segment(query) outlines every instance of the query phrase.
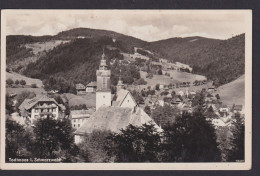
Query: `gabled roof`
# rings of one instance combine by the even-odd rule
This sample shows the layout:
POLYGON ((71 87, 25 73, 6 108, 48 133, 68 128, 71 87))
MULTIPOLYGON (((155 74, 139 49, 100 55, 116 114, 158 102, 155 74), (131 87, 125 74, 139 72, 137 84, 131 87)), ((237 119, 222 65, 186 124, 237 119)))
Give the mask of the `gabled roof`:
POLYGON ((112 104, 114 106, 121 106, 121 105, 127 96, 128 95, 130 95, 135 103, 137 106, 137 104, 131 93, 127 90, 123 89, 120 89, 117 93, 116 95, 117 97, 114 103, 113 101, 112 104))
POLYGON ((208 94, 207 97, 213 97, 213 95, 212 94, 208 94))
POLYGON ((96 130, 104 130, 119 133, 121 128, 122 129, 126 128, 129 124, 131 124, 135 126, 141 126, 144 124, 150 124, 148 123, 154 124, 156 129, 160 132, 162 132, 162 129, 145 113, 143 109, 139 107, 133 108, 113 107, 112 105, 111 107, 105 106, 101 106, 81 127, 74 133, 81 135, 79 134, 91 133, 96 130))
POLYGON ((44 95, 40 96, 37 96, 31 99, 25 99, 24 101, 19 107, 20 110, 24 110, 22 109, 28 110, 30 109, 38 103, 41 102, 52 102, 56 104, 58 106, 63 110, 65 110, 66 109, 64 105, 60 104, 58 104, 54 98, 49 98, 48 96, 44 95))
POLYGON ((86 87, 97 87, 97 83, 94 81, 90 82, 89 85, 88 83, 86 87))
POLYGON ((230 115, 226 112, 219 112, 221 118, 222 117, 230 115))
POLYGON ((228 106, 227 105, 223 105, 219 108, 228 108, 228 106))
POLYGON ((242 111, 243 106, 241 105, 235 105, 234 110, 241 111, 242 111))
POLYGON ((86 88, 83 84, 79 83, 80 84, 76 84, 76 89, 85 89, 86 88))
POLYGON ((91 117, 89 116, 91 115, 94 113, 94 109, 89 109, 87 110, 71 110, 70 114, 72 119, 75 118, 91 117))

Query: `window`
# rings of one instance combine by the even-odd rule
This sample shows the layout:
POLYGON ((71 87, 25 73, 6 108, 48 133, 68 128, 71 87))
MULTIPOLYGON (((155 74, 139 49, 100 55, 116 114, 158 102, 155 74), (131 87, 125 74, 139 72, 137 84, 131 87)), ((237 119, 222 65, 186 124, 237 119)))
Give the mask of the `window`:
POLYGON ((74 122, 76 122, 76 119, 74 119, 74 122))
POLYGON ((76 127, 75 123, 74 126, 75 127, 76 127))
POLYGON ((105 98, 105 96, 102 97, 105 98))
POLYGON ((78 127, 80 127, 80 124, 78 124, 78 127))
POLYGON ((103 88, 106 88, 106 78, 104 76, 103 81, 103 88))
POLYGON ((56 112, 56 109, 54 107, 53 112, 56 112))

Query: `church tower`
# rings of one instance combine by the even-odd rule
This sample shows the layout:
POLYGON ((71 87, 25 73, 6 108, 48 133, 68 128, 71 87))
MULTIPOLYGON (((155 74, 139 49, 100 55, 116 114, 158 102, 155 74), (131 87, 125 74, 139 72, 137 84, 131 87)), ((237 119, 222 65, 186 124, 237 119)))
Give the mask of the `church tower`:
POLYGON ((111 106, 111 97, 110 80, 111 72, 112 71, 108 70, 108 66, 107 66, 105 57, 104 50, 103 51, 102 57, 101 59, 99 68, 96 72, 97 79, 97 83, 96 100, 96 110, 100 107, 104 105, 105 106, 111 106))
POLYGON ((122 89, 124 88, 124 86, 123 82, 121 78, 121 77, 120 75, 118 82, 117 87, 116 85, 117 92, 122 89))
MULTIPOLYGON (((121 74, 121 68, 120 70, 120 71, 119 75, 120 73, 119 78, 116 88, 117 92, 122 89, 124 88, 123 79, 122 81, 121 74)), ((120 61, 120 67, 121 67, 121 59, 120 61)))

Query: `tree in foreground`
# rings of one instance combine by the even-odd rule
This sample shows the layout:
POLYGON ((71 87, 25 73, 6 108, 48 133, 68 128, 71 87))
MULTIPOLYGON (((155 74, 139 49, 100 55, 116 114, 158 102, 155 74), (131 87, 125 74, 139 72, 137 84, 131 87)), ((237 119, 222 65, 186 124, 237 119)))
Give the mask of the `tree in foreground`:
POLYGON ((35 135, 35 144, 34 142, 35 150, 35 154, 37 157, 44 158, 52 158, 61 157, 64 162, 70 162, 73 160, 73 156, 77 154, 77 149, 73 142, 73 131, 70 120, 65 118, 64 119, 56 120, 52 118, 44 118, 36 121, 35 126, 33 130, 35 135))
POLYGON ((84 142, 82 142, 79 144, 80 152, 80 156, 81 156, 83 161, 86 162, 98 163, 103 162, 110 162, 110 158, 108 157, 107 153, 104 148, 106 143, 107 142, 105 142, 108 135, 110 135, 110 132, 108 131, 94 131, 90 134, 86 134, 84 138, 84 142))
POLYGON ((175 123, 176 118, 177 117, 175 116, 179 114, 179 110, 169 105, 164 105, 166 106, 156 106, 154 110, 152 110, 151 116, 157 124, 163 128, 167 126, 169 123, 171 124, 175 123))
POLYGON ((5 153, 6 161, 8 162, 10 157, 11 158, 13 159, 16 158, 27 158, 31 157, 30 148, 31 140, 30 136, 31 136, 28 132, 23 126, 16 122, 7 118, 6 121, 6 136, 5 141, 6 139, 5 145, 5 149, 6 149, 5 153))
POLYGON ((233 127, 231 131, 232 135, 231 140, 231 146, 232 146, 228 153, 228 161, 232 162, 239 161, 244 161, 245 157, 245 132, 244 117, 239 114, 236 114, 233 123, 233 127))
POLYGON ((105 149, 110 157, 115 157, 115 162, 157 162, 161 159, 159 155, 161 148, 160 149, 161 140, 160 133, 158 133, 153 125, 149 124, 149 125, 145 124, 140 127, 136 127, 130 124, 126 129, 121 129, 121 132, 117 134, 112 134, 107 137, 107 143, 105 149))
POLYGON ((164 143, 163 145, 165 162, 215 162, 220 161, 220 152, 218 148, 218 145, 216 141, 216 135, 213 127, 205 118, 200 112, 192 114, 185 113, 181 116, 177 117, 176 121, 173 125, 169 125, 164 132, 164 143))
POLYGON ((9 79, 6 80, 7 85, 11 86, 14 82, 13 80, 9 78, 9 79))

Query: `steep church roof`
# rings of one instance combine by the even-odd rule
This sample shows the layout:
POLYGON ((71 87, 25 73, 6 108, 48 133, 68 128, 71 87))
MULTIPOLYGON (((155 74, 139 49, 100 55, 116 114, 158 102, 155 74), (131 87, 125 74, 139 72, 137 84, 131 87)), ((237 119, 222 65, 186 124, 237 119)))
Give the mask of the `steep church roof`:
POLYGON ((91 133, 96 130, 105 130, 118 133, 122 129, 126 128, 129 124, 131 124, 135 126, 141 126, 144 124, 148 124, 150 123, 155 125, 155 128, 159 131, 157 132, 162 132, 162 129, 146 114, 142 108, 138 107, 134 108, 113 107, 102 106, 83 124, 81 128, 80 128, 74 133, 80 135, 87 133, 91 133))
POLYGON ((121 89, 117 92, 116 96, 116 100, 112 102, 112 106, 121 106, 121 105, 127 96, 128 95, 130 95, 134 102, 135 102, 136 106, 137 104, 131 93, 127 90, 123 89, 121 89))

